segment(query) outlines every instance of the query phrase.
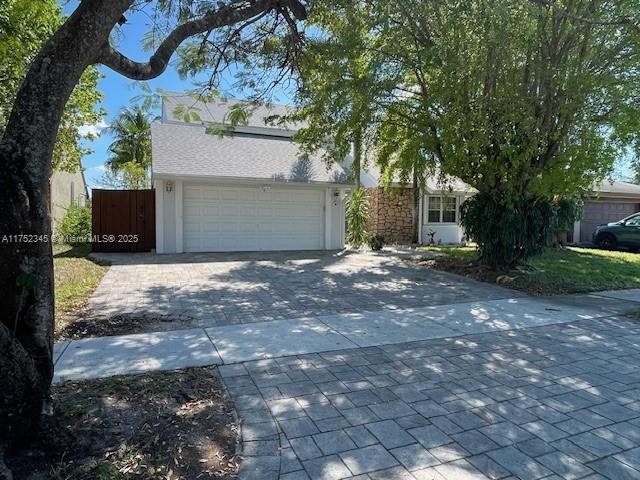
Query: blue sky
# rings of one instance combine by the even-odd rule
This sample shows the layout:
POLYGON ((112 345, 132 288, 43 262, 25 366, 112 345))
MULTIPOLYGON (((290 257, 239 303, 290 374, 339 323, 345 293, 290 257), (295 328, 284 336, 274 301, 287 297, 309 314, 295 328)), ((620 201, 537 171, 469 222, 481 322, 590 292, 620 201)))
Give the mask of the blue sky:
MULTIPOLYGON (((121 109, 131 104, 131 99, 141 92, 135 88, 136 82, 122 76, 105 67, 98 67, 104 77, 99 82, 99 89, 104 95, 102 106, 107 112, 104 122, 108 125, 121 109)), ((150 54, 142 49, 141 40, 151 25, 151 19, 143 13, 127 14, 127 22, 122 28, 122 34, 119 38, 118 49, 133 60, 146 61, 150 54)), ((104 171, 103 165, 108 156, 108 147, 114 139, 104 130, 98 139, 84 143, 94 152, 83 158, 83 165, 85 169, 85 176, 90 188, 100 186, 100 180, 104 171)), ((181 79, 174 68, 170 65, 162 75, 146 83, 153 89, 161 89, 173 91, 183 91, 193 87, 193 82, 181 79)), ((627 177, 631 174, 627 162, 620 162, 616 170, 616 177, 621 178, 627 177)), ((78 2, 72 1, 64 4, 64 10, 67 15, 75 8, 78 2)), ((286 104, 289 98, 286 93, 281 93, 276 100, 286 104)), ((242 98, 242 92, 233 92, 236 98, 242 98)), ((226 83, 231 81, 231 72, 227 78, 222 81, 226 83)))

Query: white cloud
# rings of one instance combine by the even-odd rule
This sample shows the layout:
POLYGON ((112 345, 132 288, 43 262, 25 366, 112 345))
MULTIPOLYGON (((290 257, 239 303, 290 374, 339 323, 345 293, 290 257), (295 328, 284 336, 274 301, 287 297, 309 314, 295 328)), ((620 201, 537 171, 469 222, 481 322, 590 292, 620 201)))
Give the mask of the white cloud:
POLYGON ((96 124, 92 125, 84 125, 78 128, 78 131, 81 136, 85 137, 89 135, 96 136, 100 135, 103 130, 109 126, 104 120, 102 120, 96 124))

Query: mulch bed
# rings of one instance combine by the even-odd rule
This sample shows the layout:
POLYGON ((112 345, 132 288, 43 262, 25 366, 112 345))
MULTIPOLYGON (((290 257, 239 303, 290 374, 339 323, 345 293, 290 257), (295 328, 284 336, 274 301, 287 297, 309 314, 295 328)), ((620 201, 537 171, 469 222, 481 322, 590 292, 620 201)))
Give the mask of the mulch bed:
POLYGON ((46 479, 89 480, 161 479, 166 480, 227 479, 236 477, 239 460, 237 453, 239 429, 233 407, 214 368, 193 368, 174 372, 121 376, 97 380, 64 382, 53 386, 54 415, 45 418, 40 434, 34 436, 32 443, 13 452, 5 461, 12 470, 16 480, 42 480, 46 479))
POLYGON ((518 289, 518 286, 513 284, 518 274, 522 273, 528 267, 519 267, 511 271, 500 271, 492 270, 489 266, 481 264, 478 262, 468 262, 447 258, 445 255, 433 258, 423 258, 407 259, 407 261, 417 265, 456 274, 487 283, 492 283, 512 288, 518 289))
POLYGON ((163 331, 193 328, 194 324, 192 319, 172 316, 154 315, 117 315, 109 317, 98 315, 86 308, 74 312, 75 319, 71 320, 60 330, 56 332, 56 341, 80 339, 80 338, 122 335, 155 331, 163 331))

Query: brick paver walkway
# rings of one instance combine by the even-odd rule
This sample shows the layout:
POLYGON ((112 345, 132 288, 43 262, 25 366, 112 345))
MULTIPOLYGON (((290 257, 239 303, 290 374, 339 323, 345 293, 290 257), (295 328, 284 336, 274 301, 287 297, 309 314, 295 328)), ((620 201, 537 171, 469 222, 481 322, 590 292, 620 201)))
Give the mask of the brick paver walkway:
MULTIPOLYGON (((192 327, 206 327, 366 311, 389 310, 514 297, 516 293, 496 286, 473 281, 462 277, 420 267, 413 267, 394 255, 365 252, 318 252, 213 253, 168 255, 144 254, 98 254, 113 264, 90 299, 89 306, 95 314, 107 316, 124 315, 179 318, 192 327)), ((165 323, 153 326, 152 330, 187 328, 183 322, 165 323)))
POLYGON ((244 461, 241 471, 242 479, 383 479, 446 480, 519 478, 523 480, 548 479, 640 479, 640 322, 620 317, 525 329, 256 361, 219 367, 243 421, 244 461))

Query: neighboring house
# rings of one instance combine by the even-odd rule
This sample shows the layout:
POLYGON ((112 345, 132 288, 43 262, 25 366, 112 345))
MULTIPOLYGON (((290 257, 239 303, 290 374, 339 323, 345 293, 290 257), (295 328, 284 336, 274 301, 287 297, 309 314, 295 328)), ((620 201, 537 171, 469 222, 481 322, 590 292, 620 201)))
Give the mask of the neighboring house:
POLYGON ((573 243, 588 243, 592 241, 592 235, 597 225, 615 222, 640 211, 640 185, 623 182, 613 182, 605 181, 595 186, 591 195, 585 196, 582 219, 575 224, 573 235, 573 243))
MULTIPOLYGON (((428 245, 430 237, 429 232, 434 232, 433 238, 436 243, 449 244, 462 243, 465 238, 464 230, 460 223, 460 206, 465 199, 474 194, 474 189, 458 179, 449 179, 440 184, 435 176, 427 179, 424 193, 421 198, 419 208, 419 243, 428 245)), ((367 231, 382 235, 387 242, 410 243, 412 230, 412 207, 413 189, 409 187, 402 188, 397 184, 387 192, 378 186, 379 174, 370 168, 361 175, 362 186, 368 188, 370 200, 370 220, 367 231)), ((574 243, 590 243, 596 225, 613 222, 640 211, 640 185, 621 182, 613 182, 605 181, 595 186, 592 193, 584 198, 583 218, 575 224, 570 240, 574 243)))
POLYGON ((296 128, 288 129, 266 125, 265 118, 271 115, 286 113, 286 107, 260 108, 253 112, 247 125, 237 126, 231 135, 222 136, 208 132, 206 126, 228 124, 229 103, 203 103, 178 95, 168 95, 163 100, 162 117, 152 123, 152 176, 156 194, 156 252, 161 253, 187 252, 302 250, 339 249, 344 247, 345 227, 344 198, 352 187, 344 182, 346 172, 340 167, 326 168, 320 153, 310 156, 301 155, 297 145, 290 140, 296 128), (181 104, 197 112, 202 121, 184 122, 181 115, 176 117, 176 107, 181 104))
POLYGON ((62 172, 55 172, 51 175, 50 184, 51 193, 50 198, 50 214, 52 222, 52 227, 55 232, 58 223, 62 220, 67 210, 71 204, 75 203, 82 206, 86 205, 89 197, 86 183, 83 172, 79 171, 74 173, 62 172))

